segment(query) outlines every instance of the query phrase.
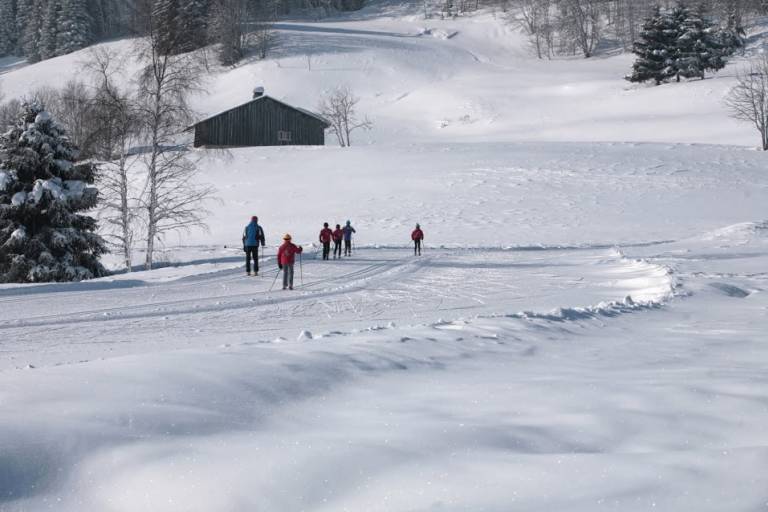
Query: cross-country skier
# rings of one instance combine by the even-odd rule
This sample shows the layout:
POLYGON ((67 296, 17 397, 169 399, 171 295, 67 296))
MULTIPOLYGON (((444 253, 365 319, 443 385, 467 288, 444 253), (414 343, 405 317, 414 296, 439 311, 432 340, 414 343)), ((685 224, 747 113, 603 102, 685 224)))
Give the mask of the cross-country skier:
POLYGON ((420 227, 421 226, 417 223, 414 231, 412 232, 411 237, 414 243, 414 255, 421 255, 422 242, 424 238, 424 234, 420 227))
POLYGON ((249 224, 245 227, 243 235, 243 246, 246 257, 246 271, 248 276, 253 275, 257 276, 259 271, 259 267, 258 248, 260 243, 262 248, 265 247, 265 238, 263 229, 258 223, 258 216, 253 216, 249 224), (251 259, 253 260, 254 266, 254 273, 251 275, 251 259))
POLYGON ((277 257, 279 269, 283 270, 283 290, 288 289, 293 290, 294 274, 295 255, 303 253, 303 247, 295 245, 291 242, 292 238, 290 234, 285 234, 283 238, 284 242, 279 249, 277 257))
POLYGON ((332 237, 334 244, 334 259, 342 257, 342 242, 344 235, 340 225, 336 223, 336 229, 332 232, 332 237))
POLYGON ((352 252, 352 235, 357 232, 351 225, 351 221, 347 220, 344 228, 342 228, 344 240, 344 256, 351 256, 352 252))
POLYGON ((319 240, 323 247, 323 260, 328 260, 330 253, 330 246, 332 239, 333 233, 331 229, 330 230, 329 225, 326 221, 323 226, 324 226, 319 235, 319 240))

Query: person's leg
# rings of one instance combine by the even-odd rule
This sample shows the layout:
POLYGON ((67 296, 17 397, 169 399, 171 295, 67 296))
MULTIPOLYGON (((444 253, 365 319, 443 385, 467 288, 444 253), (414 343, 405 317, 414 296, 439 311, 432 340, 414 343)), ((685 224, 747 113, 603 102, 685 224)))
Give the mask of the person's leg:
POLYGON ((285 290, 288 286, 288 279, 289 265, 283 265, 283 289, 285 290))
POLYGON ((292 264, 287 266, 288 274, 288 283, 289 289, 293 290, 294 280, 294 265, 292 264))
POLYGON ((259 250, 257 245, 253 249, 253 256, 254 274, 258 275, 259 269, 259 259, 258 252, 259 250))
POLYGON ((340 259, 341 255, 341 241, 334 241, 334 259, 338 258, 337 257, 337 255, 340 259))
POLYGON ((247 275, 251 273, 251 247, 245 247, 246 268, 247 275))

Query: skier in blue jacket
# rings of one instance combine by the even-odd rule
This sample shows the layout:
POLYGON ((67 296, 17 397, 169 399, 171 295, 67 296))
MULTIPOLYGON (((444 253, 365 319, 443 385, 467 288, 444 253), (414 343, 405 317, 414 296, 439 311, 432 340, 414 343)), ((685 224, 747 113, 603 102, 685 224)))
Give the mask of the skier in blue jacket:
POLYGON ((245 227, 243 235, 243 246, 246 256, 246 267, 247 275, 258 276, 259 267, 258 246, 265 247, 265 236, 262 228, 258 223, 258 216, 253 216, 250 223, 245 227), (254 268, 253 275, 251 272, 251 259, 253 260, 254 268))
POLYGON ((351 256, 352 252, 352 235, 357 232, 351 225, 351 221, 347 220, 346 224, 342 229, 345 244, 344 249, 344 256, 351 256))

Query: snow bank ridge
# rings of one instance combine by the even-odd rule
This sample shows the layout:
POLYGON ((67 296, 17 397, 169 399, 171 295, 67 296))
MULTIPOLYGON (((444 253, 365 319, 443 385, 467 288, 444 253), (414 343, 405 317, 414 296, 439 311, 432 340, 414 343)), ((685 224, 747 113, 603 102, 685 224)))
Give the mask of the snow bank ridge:
POLYGON ((768 220, 763 221, 739 223, 709 232, 700 238, 705 241, 715 241, 737 243, 744 244, 757 237, 768 235, 768 220))
POLYGON ((620 251, 616 250, 617 254, 626 265, 627 270, 643 272, 644 276, 631 278, 625 281, 636 287, 635 296, 628 295, 622 300, 606 301, 593 305, 582 307, 565 307, 557 308, 547 313, 542 313, 531 311, 524 311, 510 315, 510 318, 559 322, 587 320, 602 317, 614 317, 624 313, 660 308, 669 300, 675 296, 678 285, 670 268, 641 259, 634 260, 624 257, 620 251))

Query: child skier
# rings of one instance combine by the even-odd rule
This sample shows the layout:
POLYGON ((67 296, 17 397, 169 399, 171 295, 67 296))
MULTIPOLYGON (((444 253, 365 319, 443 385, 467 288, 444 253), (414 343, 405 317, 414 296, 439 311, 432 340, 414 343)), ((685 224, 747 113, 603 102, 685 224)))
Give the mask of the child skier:
POLYGON ((329 225, 326 221, 323 226, 324 226, 319 235, 319 240, 323 247, 323 260, 328 260, 330 253, 330 245, 332 238, 333 233, 331 229, 330 230, 329 225))
POLYGON ((246 255, 246 269, 247 275, 251 276, 251 258, 253 261, 254 267, 254 271, 253 275, 257 276, 259 271, 259 267, 258 248, 260 243, 262 248, 265 247, 265 236, 262 228, 258 223, 258 216, 253 216, 250 223, 245 227, 243 235, 243 248, 246 255))
POLYGON ((332 232, 332 237, 334 244, 334 259, 342 257, 342 242, 344 235, 343 231, 340 225, 336 223, 336 229, 332 232))
POLYGON ((351 256, 352 252, 352 235, 357 232, 351 225, 351 221, 347 220, 346 225, 342 228, 344 241, 345 245, 344 250, 344 256, 351 256))
POLYGON ((420 227, 421 226, 417 223, 414 231, 412 232, 411 237, 414 243, 414 255, 421 255, 422 242, 424 238, 424 234, 420 227))
POLYGON ((279 269, 283 270, 283 290, 288 289, 293 290, 295 255, 303 253, 303 247, 295 245, 291 242, 292 238, 290 234, 285 234, 283 238, 284 242, 279 249, 277 257, 279 269))

